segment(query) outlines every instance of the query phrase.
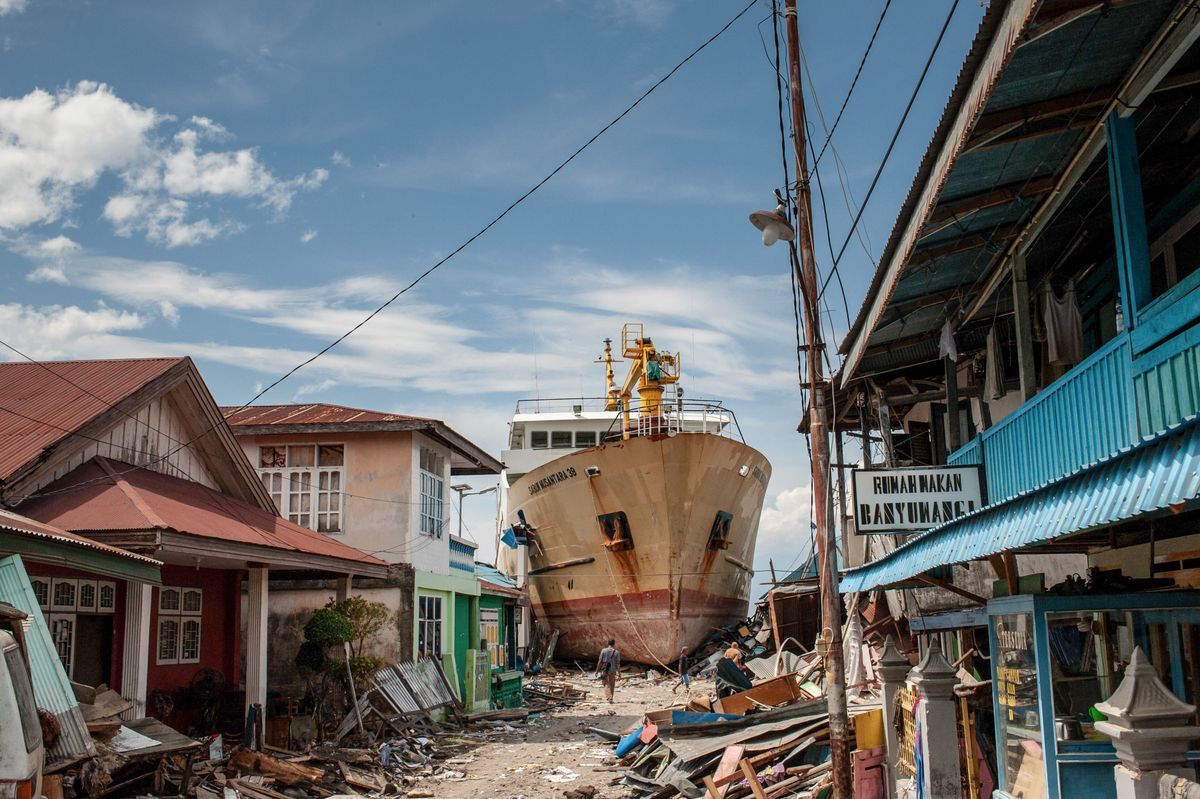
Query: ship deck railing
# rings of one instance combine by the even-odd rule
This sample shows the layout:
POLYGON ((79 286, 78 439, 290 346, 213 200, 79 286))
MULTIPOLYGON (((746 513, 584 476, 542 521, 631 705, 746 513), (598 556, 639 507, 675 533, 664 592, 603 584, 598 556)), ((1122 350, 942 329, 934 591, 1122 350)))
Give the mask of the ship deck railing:
POLYGON ((630 404, 627 430, 625 426, 625 411, 617 411, 609 428, 602 437, 602 441, 614 441, 629 437, 640 437, 656 435, 701 434, 715 435, 746 443, 734 412, 717 401, 696 400, 676 401, 662 403, 653 411, 636 402, 630 404))

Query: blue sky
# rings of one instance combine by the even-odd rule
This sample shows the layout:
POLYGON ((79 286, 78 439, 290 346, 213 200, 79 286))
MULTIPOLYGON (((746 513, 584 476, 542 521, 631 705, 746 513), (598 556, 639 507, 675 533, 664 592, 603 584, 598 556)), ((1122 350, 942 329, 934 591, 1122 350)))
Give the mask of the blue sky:
MULTIPOLYGON (((237 405, 345 330, 509 204, 744 6, 742 2, 663 0, 527 0, 502 3, 133 2, 84 4, 53 0, 0 0, 0 264, 7 288, 0 302, 0 338, 38 359, 188 354, 195 358, 218 401, 237 405)), ((338 348, 278 387, 262 401, 323 401, 439 417, 497 454, 516 398, 600 394, 603 375, 591 361, 625 321, 643 321, 659 346, 683 352, 688 396, 725 398, 736 411, 746 438, 774 463, 756 566, 793 563, 808 546, 808 476, 805 444, 794 431, 800 414, 786 252, 762 246, 746 219, 782 182, 773 70, 763 49, 772 39, 768 4, 762 2, 528 202, 338 348)), ((950 5, 950 0, 906 0, 891 9, 834 141, 851 195, 861 199, 950 5)), ((863 222, 866 249, 878 257, 983 12, 978 2, 963 2, 863 222)), ((801 32, 819 103, 831 122, 883 5, 872 2, 801 3, 801 32)), ((853 314, 874 268, 863 247, 852 246, 841 267, 853 314)), ((821 164, 836 248, 850 224, 830 155, 821 164)), ((490 555, 492 531, 489 497, 468 498, 464 522, 490 555)), ((847 324, 839 295, 827 320, 838 342, 847 324)), ((817 223, 819 268, 830 265, 821 223, 817 223)), ((810 134, 824 139, 810 93, 810 134)))

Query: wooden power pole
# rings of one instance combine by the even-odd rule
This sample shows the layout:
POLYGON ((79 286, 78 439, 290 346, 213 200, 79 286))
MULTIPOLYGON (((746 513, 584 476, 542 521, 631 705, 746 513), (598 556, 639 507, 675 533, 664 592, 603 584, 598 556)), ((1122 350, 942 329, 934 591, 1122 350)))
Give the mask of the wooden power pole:
POLYGON ((832 778, 835 799, 852 799, 853 783, 850 756, 848 712, 846 702, 841 616, 835 559, 835 532, 829 521, 829 489, 830 461, 824 395, 826 388, 822 371, 823 348, 818 301, 818 281, 815 260, 811 202, 806 154, 806 128, 799 56, 799 40, 796 0, 785 0, 785 19, 787 35, 790 94, 797 179, 796 191, 798 256, 796 242, 790 244, 792 261, 800 285, 805 320, 806 356, 810 389, 810 413, 811 474, 813 489, 813 519, 816 529, 823 640, 825 647, 825 691, 829 716, 832 778))

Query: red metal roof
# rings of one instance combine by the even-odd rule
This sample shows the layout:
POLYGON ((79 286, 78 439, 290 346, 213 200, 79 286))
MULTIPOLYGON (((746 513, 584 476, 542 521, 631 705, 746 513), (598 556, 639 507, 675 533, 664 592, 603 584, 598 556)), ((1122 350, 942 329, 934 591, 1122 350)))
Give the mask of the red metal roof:
POLYGON ((185 359, 181 358, 157 358, 151 359, 0 363, 0 480, 8 478, 16 470, 108 409, 185 359))
POLYGON ((0 508, 0 528, 20 534, 65 543, 160 567, 160 562, 152 558, 95 541, 59 528, 0 508))
MULTIPOLYGON (((22 504, 21 510, 31 517, 67 529, 83 532, 124 531, 163 529, 203 538, 351 561, 360 566, 387 567, 386 563, 332 538, 300 526, 200 484, 96 456, 43 490, 43 494, 22 504)), ((214 549, 219 552, 220 544, 214 542, 214 549)))
POLYGON ((323 403, 252 406, 244 408, 222 407, 222 412, 231 426, 323 424, 387 422, 402 421, 435 421, 422 417, 389 413, 323 403))

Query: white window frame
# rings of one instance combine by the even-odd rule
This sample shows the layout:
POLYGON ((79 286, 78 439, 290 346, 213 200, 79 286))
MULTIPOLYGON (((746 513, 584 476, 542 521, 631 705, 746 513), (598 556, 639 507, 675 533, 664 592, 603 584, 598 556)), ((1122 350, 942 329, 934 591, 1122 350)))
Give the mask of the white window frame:
POLYGON ((158 618, 156 628, 155 651, 157 665, 195 664, 200 662, 203 646, 202 635, 203 589, 195 586, 163 586, 158 589, 158 618), (185 657, 183 652, 185 629, 193 624, 196 628, 196 650, 193 657, 185 657), (164 629, 171 624, 175 624, 175 638, 170 651, 164 652, 162 642, 164 629), (168 592, 174 592, 177 601, 168 605, 164 603, 168 592), (190 608, 192 598, 197 602, 190 608))
POLYGON ((445 612, 446 604, 442 595, 434 594, 418 593, 417 612, 417 638, 416 653, 418 658, 428 656, 440 658, 446 645, 445 628, 445 612), (422 639, 430 641, 432 632, 436 632, 437 652, 425 652, 421 647, 422 639), (437 616, 427 615, 427 607, 436 607, 437 616))
POLYGON ((507 663, 507 642, 504 636, 502 622, 503 610, 495 608, 481 608, 479 612, 480 616, 480 639, 490 656, 491 668, 505 668, 507 663))
POLYGON ((55 577, 51 579, 50 608, 51 612, 73 612, 77 610, 78 592, 78 580, 74 578, 63 578, 55 577), (60 601, 59 592, 60 587, 70 591, 69 602, 64 594, 63 601, 60 601))
POLYGON ((39 606, 42 611, 49 613, 50 607, 52 585, 51 578, 38 576, 30 576, 30 581, 34 591, 35 599, 39 602, 39 606), (44 586, 44 599, 38 596, 38 586, 44 586))
POLYGON ((440 539, 443 535, 446 522, 446 505, 445 496, 446 480, 444 472, 446 458, 442 453, 427 447, 420 447, 418 454, 419 495, 418 524, 418 533, 440 539), (437 473, 425 469, 420 458, 423 452, 429 452, 436 465, 441 465, 442 471, 437 473))
POLYGON ((345 467, 347 447, 343 442, 324 441, 295 443, 265 444, 259 446, 256 469, 277 507, 280 516, 294 523, 327 535, 340 535, 346 532, 346 476, 345 467), (262 450, 267 449, 285 449, 285 465, 290 458, 290 449, 311 446, 313 453, 313 466, 298 466, 262 467, 262 450), (340 447, 342 451, 342 466, 324 466, 320 464, 320 452, 322 447, 340 447), (323 521, 328 526, 336 517, 336 529, 320 530, 323 521), (323 480, 329 488, 321 489, 323 480), (306 498, 308 507, 302 507, 306 498), (322 500, 326 502, 322 511, 322 500))
POLYGON ((66 613, 50 613, 47 619, 47 623, 56 654, 63 664, 65 672, 69 676, 73 675, 73 667, 76 648, 77 615, 73 612, 66 613), (67 632, 65 637, 66 651, 60 646, 65 642, 59 638, 61 631, 57 626, 61 624, 67 625, 67 632))

